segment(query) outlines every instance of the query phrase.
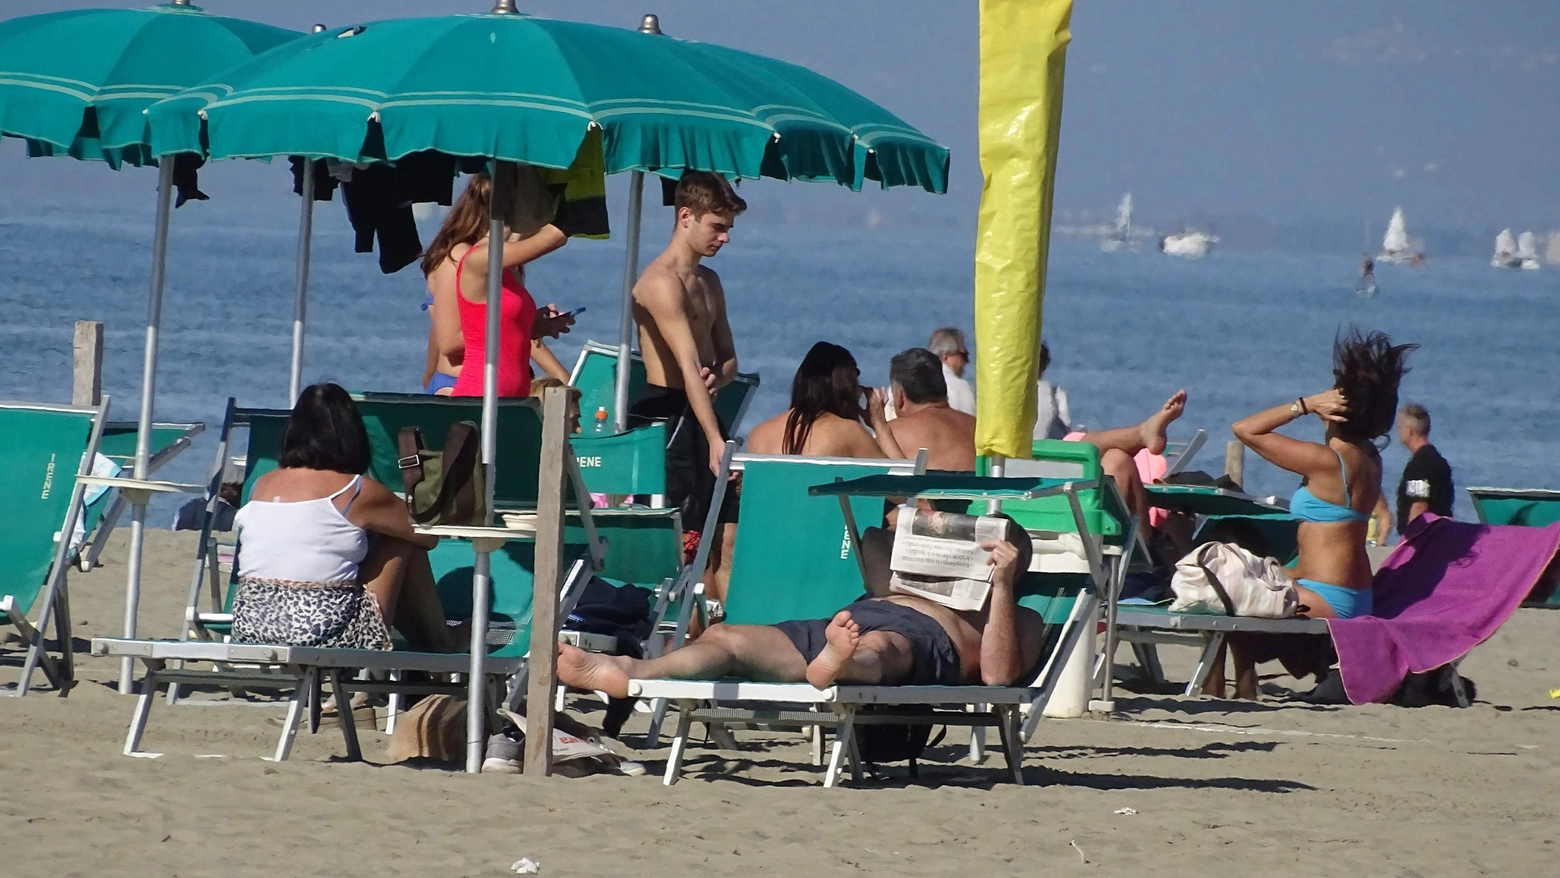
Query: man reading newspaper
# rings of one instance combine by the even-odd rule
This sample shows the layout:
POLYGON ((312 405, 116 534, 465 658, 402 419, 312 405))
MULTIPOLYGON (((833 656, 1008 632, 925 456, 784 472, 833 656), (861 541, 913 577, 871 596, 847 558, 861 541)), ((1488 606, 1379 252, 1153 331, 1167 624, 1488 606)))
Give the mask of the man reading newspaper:
MULTIPOLYGON (((735 677, 758 682, 806 682, 822 689, 837 683, 867 685, 1011 685, 1029 682, 1040 662, 1044 624, 1037 612, 1017 606, 1014 585, 1028 568, 1033 548, 1027 533, 1009 518, 957 516, 916 522, 898 535, 872 527, 862 537, 861 558, 866 570, 868 595, 839 611, 831 619, 785 622, 771 626, 717 624, 692 643, 650 661, 589 653, 561 644, 557 675, 568 685, 626 698, 630 678, 703 680, 735 677), (896 584, 890 561, 899 550, 898 541, 922 538, 962 542, 980 554, 985 569, 973 571, 961 566, 955 579, 978 579, 986 592, 981 604, 970 610, 945 606, 952 592, 961 591, 961 603, 972 599, 968 589, 917 574, 913 584, 896 584), (951 526, 969 539, 930 537, 931 529, 951 526), (947 593, 926 596, 933 583, 947 593), (985 528, 996 528, 992 539, 985 528)), ((924 561, 932 553, 910 541, 904 548, 924 561)))

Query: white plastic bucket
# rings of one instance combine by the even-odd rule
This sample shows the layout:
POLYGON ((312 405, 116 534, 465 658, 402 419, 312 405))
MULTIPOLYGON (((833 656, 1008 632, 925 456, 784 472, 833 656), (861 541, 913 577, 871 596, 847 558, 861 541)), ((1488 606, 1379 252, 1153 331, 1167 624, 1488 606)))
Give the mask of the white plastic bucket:
POLYGON ((1097 605, 1084 620, 1084 627, 1063 669, 1055 689, 1042 711, 1045 718, 1077 718, 1086 714, 1092 693, 1098 622, 1097 605))

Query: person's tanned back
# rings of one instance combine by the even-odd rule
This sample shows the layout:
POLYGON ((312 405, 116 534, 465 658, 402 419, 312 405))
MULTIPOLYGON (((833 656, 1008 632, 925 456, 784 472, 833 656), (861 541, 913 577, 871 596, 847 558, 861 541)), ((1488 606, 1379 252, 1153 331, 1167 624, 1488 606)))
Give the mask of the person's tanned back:
POLYGON ((926 448, 929 454, 928 469, 972 472, 975 468, 975 418, 949 406, 946 384, 939 359, 927 349, 913 348, 894 356, 890 369, 891 391, 898 416, 889 426, 898 445, 908 454, 914 454, 915 449, 926 448))

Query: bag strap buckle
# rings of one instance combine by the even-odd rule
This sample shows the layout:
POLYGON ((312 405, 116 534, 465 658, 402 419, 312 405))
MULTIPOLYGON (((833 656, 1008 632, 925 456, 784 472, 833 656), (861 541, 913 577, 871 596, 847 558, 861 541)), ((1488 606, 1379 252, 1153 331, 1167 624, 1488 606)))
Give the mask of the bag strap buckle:
POLYGON ((401 470, 411 469, 419 466, 421 462, 421 458, 417 455, 410 455, 397 458, 397 465, 401 470))

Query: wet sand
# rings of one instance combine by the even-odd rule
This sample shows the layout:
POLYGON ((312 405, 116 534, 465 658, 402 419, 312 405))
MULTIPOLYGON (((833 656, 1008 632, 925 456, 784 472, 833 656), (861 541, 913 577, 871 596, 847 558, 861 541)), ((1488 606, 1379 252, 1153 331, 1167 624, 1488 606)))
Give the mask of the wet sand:
MULTIPOLYGON (((362 731, 367 764, 347 764, 336 727, 301 733, 290 762, 270 764, 280 707, 212 704, 155 708, 143 745, 163 757, 131 760, 120 753, 133 700, 114 693, 117 664, 83 656, 76 689, 63 700, 48 691, 0 701, 0 816, 6 876, 339 875, 499 876, 523 856, 541 862, 542 875, 683 874, 1109 875, 1350 874, 1429 876, 1498 873, 1553 874, 1557 867, 1560 704, 1547 695, 1560 681, 1554 634, 1560 614, 1524 609, 1462 665, 1479 689, 1473 708, 1307 707, 1267 696, 1258 704, 1122 692, 1116 717, 1043 722, 1026 750, 1026 787, 1008 783, 999 757, 971 767, 960 732, 929 752, 919 782, 907 782, 901 767, 879 782, 827 791, 800 736, 740 731, 741 752, 695 747, 678 786, 659 783, 666 750, 623 751, 651 768, 646 778, 531 779, 383 765, 385 736, 362 731)), ((148 541, 142 634, 176 634, 194 546, 188 535, 154 531, 148 541)), ((97 572, 73 575, 70 583, 78 646, 121 625, 125 549, 122 532, 97 572)), ((1167 676, 1184 681, 1195 655, 1191 649, 1161 648, 1167 676)), ((599 715, 590 699, 570 702, 587 722, 599 715)), ((1272 693, 1301 685, 1282 676, 1263 681, 1272 693)), ((638 714, 624 737, 645 728, 638 714)))

